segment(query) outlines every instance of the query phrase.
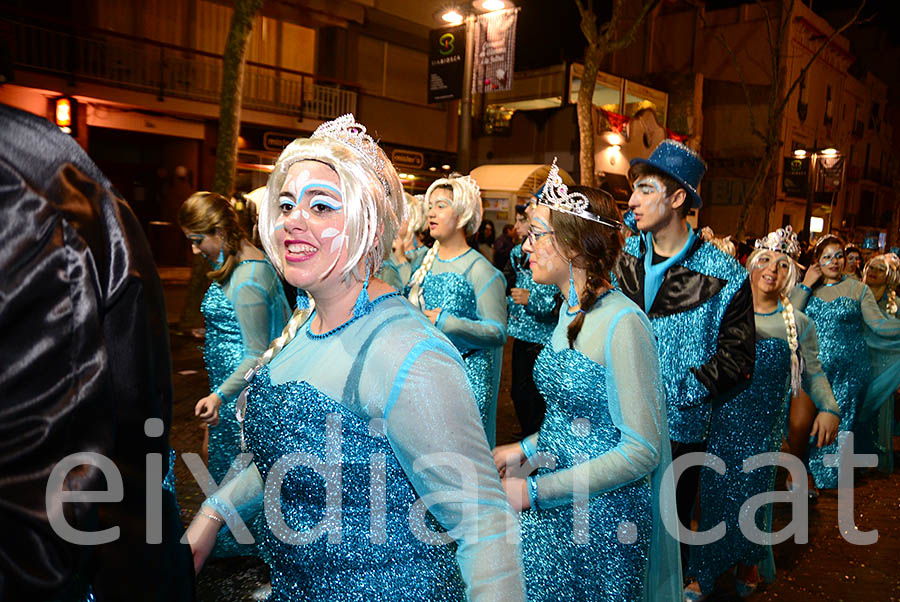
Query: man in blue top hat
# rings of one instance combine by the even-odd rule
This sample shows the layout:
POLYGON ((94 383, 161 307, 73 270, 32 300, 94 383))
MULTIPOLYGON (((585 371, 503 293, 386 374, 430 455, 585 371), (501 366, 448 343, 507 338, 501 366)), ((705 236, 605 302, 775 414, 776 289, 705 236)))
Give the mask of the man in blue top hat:
MULTIPOLYGON (((737 261, 698 237, 687 222, 689 211, 702 205, 697 188, 706 169, 704 161, 687 146, 671 140, 663 140, 648 159, 633 159, 628 176, 633 188, 627 220, 641 235, 628 238, 616 270, 617 286, 647 313, 658 340, 661 370, 666 388, 667 409, 673 460, 686 453, 705 451, 712 406, 734 396, 750 383, 755 360, 755 332, 752 296, 746 271, 737 261)), ((687 469, 681 476, 676 491, 679 519, 689 527, 692 507, 697 492, 700 466, 687 469)))

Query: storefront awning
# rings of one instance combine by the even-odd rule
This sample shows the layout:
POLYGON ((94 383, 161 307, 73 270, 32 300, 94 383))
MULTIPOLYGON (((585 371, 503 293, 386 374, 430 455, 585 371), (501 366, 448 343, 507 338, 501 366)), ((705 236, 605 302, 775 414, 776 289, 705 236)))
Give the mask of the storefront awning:
MULTIPOLYGON (((510 192, 522 197, 528 197, 535 193, 545 182, 550 166, 546 164, 493 164, 479 166, 471 171, 470 175, 475 179, 482 191, 499 192, 510 192)), ((559 173, 566 185, 571 185, 575 183, 569 174, 564 170, 560 168, 559 173)))

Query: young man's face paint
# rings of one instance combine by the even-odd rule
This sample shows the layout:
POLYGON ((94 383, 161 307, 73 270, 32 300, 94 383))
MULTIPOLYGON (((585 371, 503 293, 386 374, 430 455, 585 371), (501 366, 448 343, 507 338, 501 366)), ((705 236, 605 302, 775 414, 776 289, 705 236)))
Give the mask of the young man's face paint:
POLYGON ((664 186, 661 180, 654 176, 645 176, 637 179, 634 183, 634 188, 628 204, 634 215, 637 226, 642 232, 653 232, 660 226, 668 222, 669 217, 674 210, 671 206, 671 198, 667 197, 664 186))
POLYGON ((316 161, 300 161, 289 168, 278 202, 280 211, 275 227, 275 239, 280 252, 285 279, 291 284, 305 290, 310 290, 338 272, 335 267, 343 264, 347 255, 344 202, 340 189, 340 181, 335 171, 329 166, 316 161))

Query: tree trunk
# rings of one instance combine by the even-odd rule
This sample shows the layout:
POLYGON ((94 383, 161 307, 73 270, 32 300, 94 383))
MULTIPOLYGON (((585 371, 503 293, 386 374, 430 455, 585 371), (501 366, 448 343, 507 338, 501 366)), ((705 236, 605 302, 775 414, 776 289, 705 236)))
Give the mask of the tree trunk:
POLYGON ((766 149, 742 201, 741 211, 735 236, 735 240, 743 240, 746 232, 746 226, 751 210, 756 206, 761 205, 765 208, 769 209, 769 204, 765 199, 766 193, 771 191, 766 191, 766 184, 777 157, 780 146, 779 144, 769 144, 766 149))
MULTIPOLYGON (((233 15, 224 53, 221 97, 214 181, 212 189, 229 199, 233 193, 236 161, 246 52, 255 17, 262 5, 262 0, 235 0, 233 15)), ((199 307, 210 281, 205 277, 209 267, 204 259, 199 255, 194 259, 184 307, 177 329, 184 331, 201 326, 203 322, 199 307)))
POLYGON ((222 86, 214 183, 213 190, 229 198, 233 192, 233 187, 240 122, 241 103, 245 66, 245 57, 249 39, 255 17, 262 5, 262 0, 235 0, 233 15, 224 53, 222 86))
POLYGON ((589 46, 586 51, 584 68, 577 100, 577 113, 580 143, 580 151, 579 160, 581 185, 593 187, 595 179, 593 99, 601 54, 600 48, 589 46))

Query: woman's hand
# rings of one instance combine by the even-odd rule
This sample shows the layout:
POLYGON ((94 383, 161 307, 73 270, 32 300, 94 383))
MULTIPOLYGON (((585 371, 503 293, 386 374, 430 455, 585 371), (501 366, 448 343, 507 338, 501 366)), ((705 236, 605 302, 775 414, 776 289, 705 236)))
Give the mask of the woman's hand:
POLYGON ((812 288, 815 283, 823 276, 821 268, 818 263, 813 263, 815 264, 811 265, 804 276, 802 283, 807 287, 812 288))
POLYGON ((518 288, 511 288, 510 295, 514 303, 521 305, 527 305, 530 297, 530 290, 526 289, 518 288))
POLYGON ((511 506, 515 511, 520 512, 530 508, 530 499, 528 493, 527 483, 526 479, 510 477, 511 478, 503 478, 502 482, 506 496, 511 506))
POLYGON ((441 308, 435 308, 433 309, 424 309, 423 312, 434 325, 435 325, 442 310, 441 308))
POLYGON ((194 565, 195 574, 199 573, 212 551, 216 541, 217 534, 222 524, 206 516, 208 514, 221 518, 214 512, 207 507, 201 507, 201 512, 197 514, 185 533, 185 537, 191 549, 194 565))
POLYGON ((222 402, 221 398, 214 392, 198 401, 195 407, 195 414, 201 421, 210 426, 216 426, 219 421, 219 408, 222 402))
POLYGON ((810 434, 810 438, 815 438, 817 447, 821 448, 834 442, 837 437, 840 419, 832 413, 826 412, 819 412, 814 421, 810 434))
POLYGON ((493 458, 499 474, 502 478, 506 475, 508 466, 516 469, 520 467, 526 460, 523 449, 519 443, 513 443, 495 447, 493 450, 493 458))

